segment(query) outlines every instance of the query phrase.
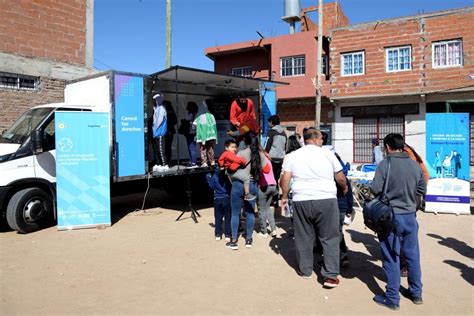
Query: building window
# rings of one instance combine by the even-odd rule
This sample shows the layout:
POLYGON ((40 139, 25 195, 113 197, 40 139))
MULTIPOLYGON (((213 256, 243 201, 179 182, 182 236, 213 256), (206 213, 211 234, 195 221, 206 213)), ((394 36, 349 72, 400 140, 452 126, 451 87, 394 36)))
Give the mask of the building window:
POLYGON ((321 67, 322 67, 321 71, 322 75, 326 76, 327 78, 329 75, 329 60, 328 55, 322 55, 322 63, 321 67))
POLYGON ((250 66, 246 66, 248 67, 244 67, 232 68, 232 72, 231 74, 235 76, 250 77, 252 77, 252 67, 250 66))
POLYGON ((358 51, 360 52, 346 53, 341 55, 341 76, 361 75, 365 74, 364 73, 364 69, 365 57, 363 51, 358 51))
POLYGON ((282 77, 301 76, 305 75, 305 56, 294 56, 290 57, 286 57, 280 58, 280 76, 282 77))
POLYGON ((436 42, 432 44, 432 53, 433 51, 432 60, 432 64, 433 68, 440 68, 461 66, 463 61, 462 60, 462 40, 452 40, 448 41, 436 42))
POLYGON ((6 89, 25 90, 34 90, 38 89, 39 85, 39 77, 28 76, 19 74, 14 74, 10 73, 0 72, 0 88, 6 89))
POLYGON ((411 46, 404 46, 406 47, 386 48, 386 72, 395 72, 400 71, 411 70, 411 46))
POLYGON ((372 139, 378 139, 382 147, 384 137, 390 133, 398 133, 404 136, 404 116, 394 116, 392 117, 366 118, 354 118, 353 121, 353 142, 354 154, 353 161, 356 163, 372 163, 372 139))

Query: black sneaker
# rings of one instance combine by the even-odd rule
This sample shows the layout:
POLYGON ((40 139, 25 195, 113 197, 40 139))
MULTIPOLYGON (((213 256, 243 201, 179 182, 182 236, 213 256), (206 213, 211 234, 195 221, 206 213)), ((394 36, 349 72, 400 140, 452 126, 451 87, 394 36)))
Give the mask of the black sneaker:
POLYGON ((420 296, 414 296, 414 295, 410 293, 408 289, 405 289, 400 291, 402 294, 404 296, 409 299, 414 303, 412 304, 418 305, 422 305, 423 303, 422 297, 420 296))
POLYGON ((231 249, 234 250, 238 250, 238 245, 236 241, 232 241, 231 239, 231 241, 226 243, 226 247, 231 249))
POLYGON ((251 248, 253 243, 253 239, 249 239, 247 240, 246 240, 245 244, 246 248, 251 248))
POLYGON ((399 305, 393 303, 388 300, 385 296, 386 295, 375 295, 373 299, 377 304, 385 307, 392 310, 399 310, 399 305))
POLYGON ((417 297, 411 296, 409 297, 412 302, 416 305, 422 305, 423 303, 422 297, 417 297))

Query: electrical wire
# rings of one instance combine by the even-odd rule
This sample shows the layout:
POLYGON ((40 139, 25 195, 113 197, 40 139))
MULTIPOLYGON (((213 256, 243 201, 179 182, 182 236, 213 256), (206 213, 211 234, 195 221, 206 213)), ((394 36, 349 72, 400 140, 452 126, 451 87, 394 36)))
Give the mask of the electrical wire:
POLYGON ((150 172, 148 173, 147 182, 147 187, 144 196, 141 209, 135 209, 133 212, 135 216, 140 215, 157 215, 162 213, 162 211, 155 212, 151 213, 147 212, 144 208, 146 200, 147 195, 150 187, 150 179, 152 175, 152 173, 150 172))

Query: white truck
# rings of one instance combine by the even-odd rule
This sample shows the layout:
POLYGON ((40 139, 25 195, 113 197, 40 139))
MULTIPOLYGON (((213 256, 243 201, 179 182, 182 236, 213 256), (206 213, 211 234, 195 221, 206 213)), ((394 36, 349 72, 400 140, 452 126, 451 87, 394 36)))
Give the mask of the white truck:
MULTIPOLYGON (((223 141, 227 136, 229 110, 232 100, 238 93, 243 92, 253 99, 255 105, 261 105, 261 101, 268 108, 272 104, 266 104, 263 94, 269 95, 265 85, 270 81, 217 74, 213 72, 177 66, 151 75, 143 75, 112 71, 102 73, 67 83, 65 90, 65 103, 50 104, 35 106, 24 113, 10 128, 3 132, 0 138, 0 201, 1 217, 13 230, 23 233, 31 232, 53 224, 56 217, 56 193, 55 132, 55 112, 59 110, 106 112, 110 114, 110 127, 111 187, 126 181, 145 179, 151 177, 164 179, 168 176, 181 176, 207 172, 207 168, 188 169, 184 164, 189 158, 185 137, 176 133, 173 137, 172 154, 173 167, 165 172, 151 173, 153 162, 147 129, 153 106, 152 95, 158 91, 164 93, 166 99, 172 102, 179 123, 186 115, 186 105, 190 100, 200 104, 205 99, 218 124, 219 144, 216 153, 216 157, 222 150, 223 141), (135 140, 130 144, 121 143, 122 133, 134 129, 135 140), (130 171, 123 167, 128 155, 132 156, 134 166, 139 165, 139 170, 130 171), (132 119, 137 127, 124 128, 132 119), (131 103, 122 101, 130 96, 134 96, 131 103), (139 84, 134 86, 130 84, 133 80, 139 84)), ((267 121, 260 115, 261 123, 267 121)), ((274 103, 274 97, 269 100, 274 103)))

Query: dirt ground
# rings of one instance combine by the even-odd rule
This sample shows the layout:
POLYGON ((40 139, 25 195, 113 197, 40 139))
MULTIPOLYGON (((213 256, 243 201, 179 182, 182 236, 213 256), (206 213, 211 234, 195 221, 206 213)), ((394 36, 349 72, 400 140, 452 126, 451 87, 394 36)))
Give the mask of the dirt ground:
MULTIPOLYGON (((341 270, 341 283, 338 288, 330 290, 323 289, 315 274, 309 281, 296 275, 293 240, 288 237, 289 221, 282 217, 277 217, 278 237, 267 239, 254 235, 254 248, 246 249, 240 239, 238 252, 227 249, 223 240, 215 242, 213 234, 213 208, 199 208, 201 216, 196 225, 186 212, 181 221, 174 221, 180 213, 177 206, 151 208, 145 212, 128 213, 129 209, 119 203, 114 207, 123 211, 114 216, 114 226, 102 230, 90 229, 59 232, 53 227, 24 236, 11 231, 0 233, 0 281, 0 315, 157 315, 308 315, 312 314, 341 315, 377 315, 395 313, 373 303, 372 296, 381 292, 385 285, 377 241, 369 230, 364 229, 361 214, 357 214, 355 222, 346 229, 345 234, 350 250, 350 266, 341 270)), ((424 290, 423 295, 424 305, 418 306, 402 296, 399 313, 405 315, 472 315, 474 274, 473 263, 473 216, 437 215, 420 213, 419 218, 424 290)), ((402 279, 402 286, 407 288, 407 279, 402 279)))

